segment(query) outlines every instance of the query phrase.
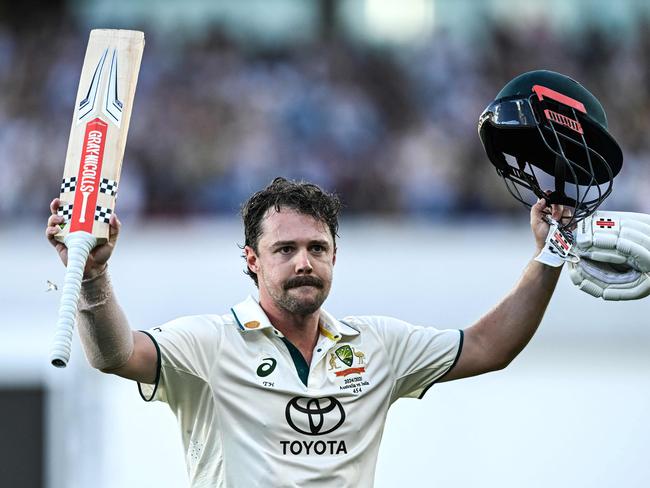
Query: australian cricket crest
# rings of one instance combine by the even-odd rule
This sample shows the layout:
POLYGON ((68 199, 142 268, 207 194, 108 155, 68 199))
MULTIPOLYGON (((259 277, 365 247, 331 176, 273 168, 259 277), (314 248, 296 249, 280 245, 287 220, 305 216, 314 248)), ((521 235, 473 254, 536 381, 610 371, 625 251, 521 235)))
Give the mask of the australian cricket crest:
POLYGON ((365 387, 369 387, 370 384, 366 377, 366 370, 368 363, 368 358, 360 347, 347 344, 339 346, 328 354, 328 374, 341 391, 359 394, 363 392, 365 387))
POLYGON ((350 345, 345 345, 336 349, 335 352, 336 357, 349 367, 351 367, 353 363, 353 351, 350 345))

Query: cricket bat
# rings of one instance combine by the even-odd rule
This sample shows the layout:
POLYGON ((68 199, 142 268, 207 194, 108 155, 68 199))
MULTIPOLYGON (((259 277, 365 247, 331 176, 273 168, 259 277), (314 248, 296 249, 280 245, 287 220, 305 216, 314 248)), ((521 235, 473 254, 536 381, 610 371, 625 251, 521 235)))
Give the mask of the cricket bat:
POLYGON ((95 246, 107 243, 109 236, 109 218, 114 211, 130 118, 144 45, 144 33, 137 31, 106 29, 91 30, 79 82, 60 192, 61 203, 58 212, 65 220, 55 238, 68 247, 68 259, 51 357, 52 365, 62 368, 66 366, 69 359, 84 268, 89 254, 95 246))

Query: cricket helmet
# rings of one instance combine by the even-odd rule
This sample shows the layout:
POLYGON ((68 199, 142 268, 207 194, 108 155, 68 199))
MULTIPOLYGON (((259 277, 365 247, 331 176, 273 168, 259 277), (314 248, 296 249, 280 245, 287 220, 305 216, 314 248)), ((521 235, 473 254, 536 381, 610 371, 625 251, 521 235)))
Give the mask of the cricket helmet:
POLYGON ((561 204, 572 208, 573 215, 570 221, 562 223, 563 227, 569 227, 594 212, 611 192, 613 180, 622 167, 623 155, 617 143, 609 133, 605 111, 597 98, 578 82, 562 74, 545 70, 538 70, 521 74, 506 84, 480 116, 478 126, 479 135, 488 156, 513 196, 529 207, 539 198, 545 198, 548 204, 561 204))

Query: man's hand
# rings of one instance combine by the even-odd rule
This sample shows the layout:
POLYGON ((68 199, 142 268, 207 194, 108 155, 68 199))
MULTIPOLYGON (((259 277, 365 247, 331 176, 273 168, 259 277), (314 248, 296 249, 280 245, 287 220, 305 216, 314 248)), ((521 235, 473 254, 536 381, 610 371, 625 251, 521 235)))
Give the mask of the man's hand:
MULTIPOLYGON (((88 258, 84 271, 84 279, 92 278, 103 271, 116 245, 121 225, 121 224, 114 212, 110 218, 109 224, 110 228, 108 242, 93 249, 88 258)), ((56 198, 50 204, 51 215, 48 220, 46 231, 46 236, 51 244, 55 247, 62 262, 67 266, 68 251, 64 243, 57 241, 54 237, 60 230, 59 224, 64 223, 64 218, 56 214, 60 203, 60 199, 56 198)))
POLYGON ((560 223, 561 218, 566 223, 571 217, 571 211, 567 208, 565 209, 563 205, 552 204, 549 208, 545 199, 540 199, 531 207, 530 216, 530 223, 534 236, 536 244, 536 252, 540 253, 545 246, 546 239, 549 232, 550 226, 546 219, 552 218, 560 223))

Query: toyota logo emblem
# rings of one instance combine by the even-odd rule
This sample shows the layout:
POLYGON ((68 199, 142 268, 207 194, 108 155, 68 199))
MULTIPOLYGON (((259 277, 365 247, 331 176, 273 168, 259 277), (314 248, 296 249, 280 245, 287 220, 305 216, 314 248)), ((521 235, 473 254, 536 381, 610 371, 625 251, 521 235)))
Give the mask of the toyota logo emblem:
POLYGON ((343 423, 345 419, 345 412, 340 402, 335 397, 329 397, 317 398, 295 397, 288 402, 285 412, 286 419, 289 425, 297 432, 302 434, 314 436, 319 435, 324 435, 332 432, 339 428, 343 423))

